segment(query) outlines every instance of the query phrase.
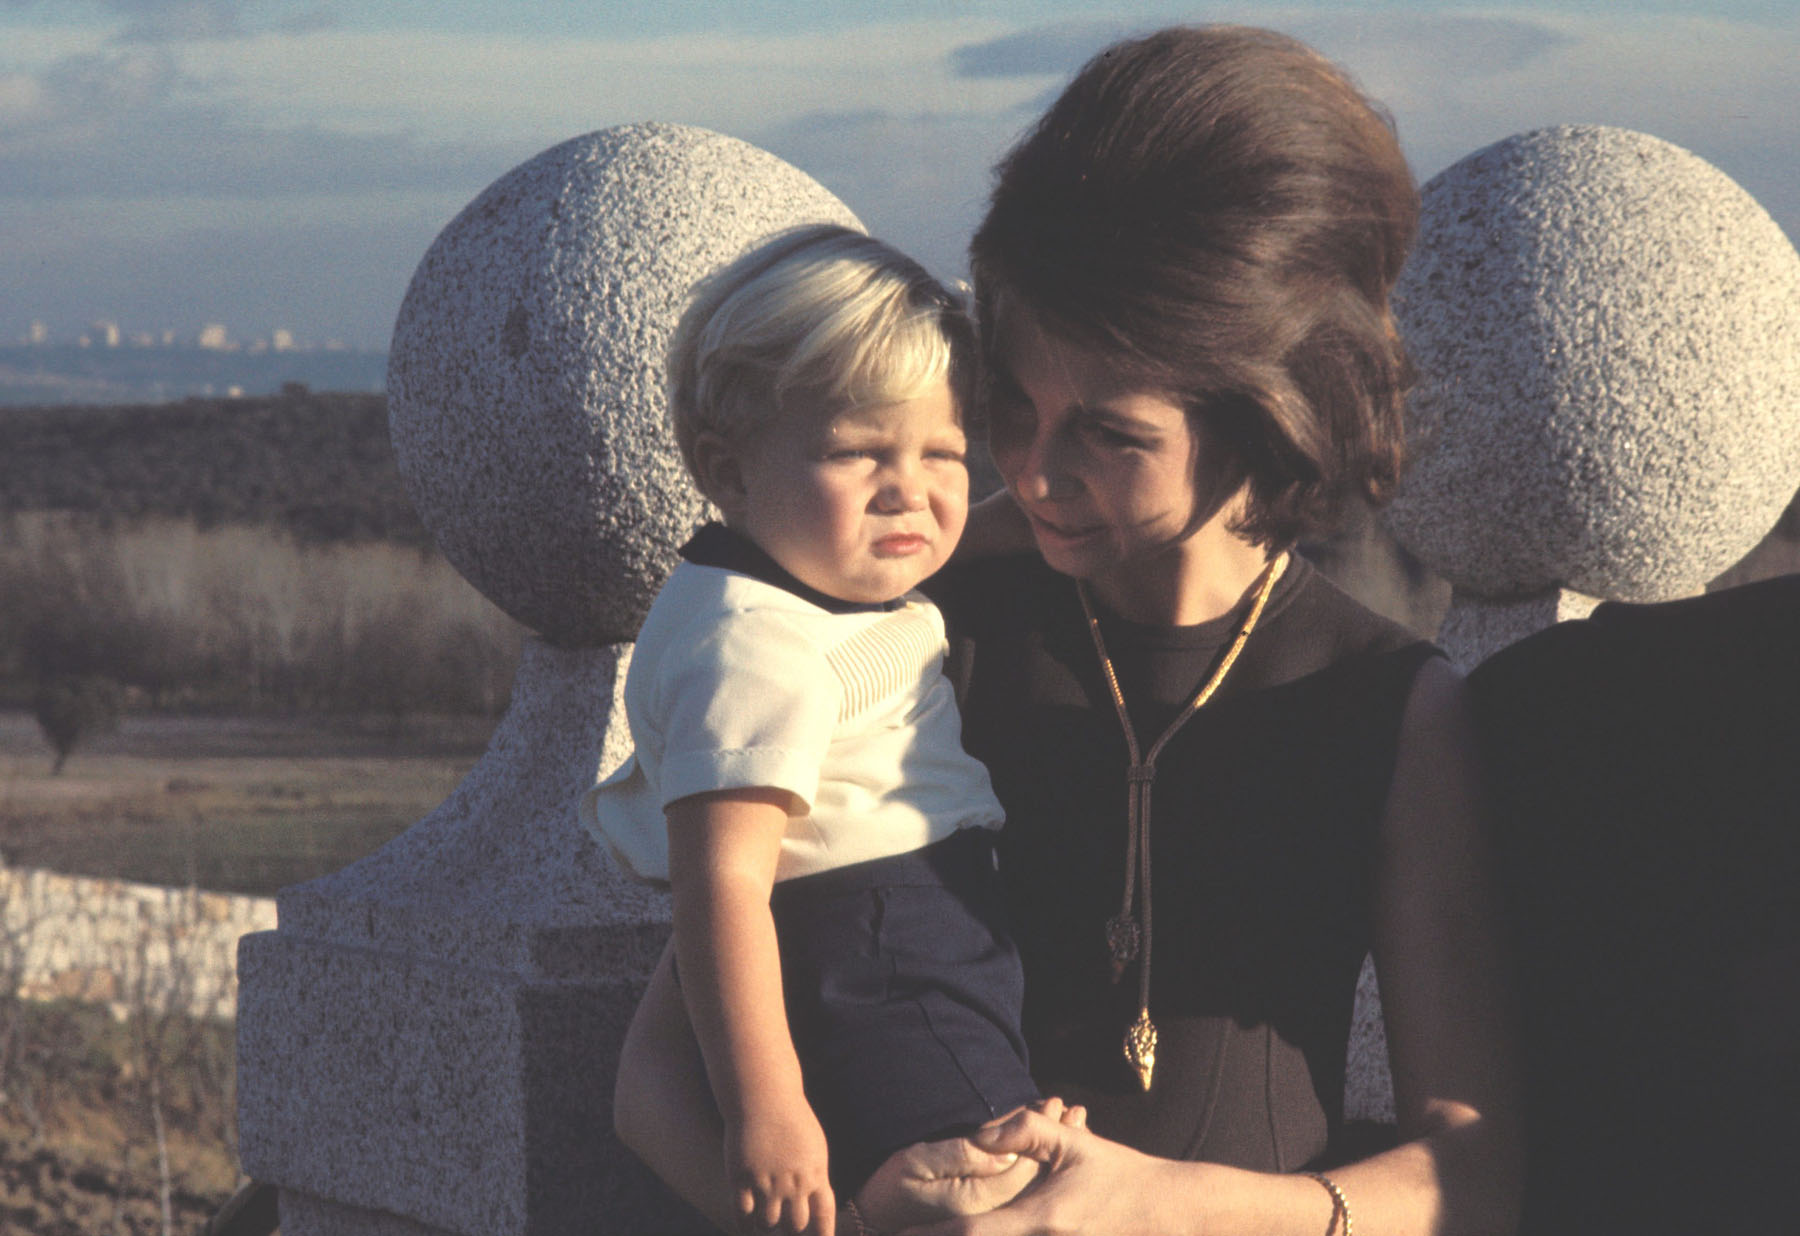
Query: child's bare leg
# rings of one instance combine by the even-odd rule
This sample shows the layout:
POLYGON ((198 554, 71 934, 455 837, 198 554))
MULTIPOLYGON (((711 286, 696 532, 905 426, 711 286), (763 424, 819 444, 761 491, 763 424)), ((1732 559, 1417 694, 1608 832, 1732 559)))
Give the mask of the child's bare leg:
MULTIPOLYGON (((998 1155, 981 1149, 965 1137, 909 1146, 890 1157, 860 1190, 855 1200, 858 1211, 881 1231, 896 1230, 958 1216, 984 1213, 1007 1205, 1033 1182, 1043 1166, 1037 1161, 1010 1154, 998 1155)), ((1033 1109, 1075 1127, 1085 1126, 1086 1110, 1052 1097, 1033 1105, 1033 1109)))

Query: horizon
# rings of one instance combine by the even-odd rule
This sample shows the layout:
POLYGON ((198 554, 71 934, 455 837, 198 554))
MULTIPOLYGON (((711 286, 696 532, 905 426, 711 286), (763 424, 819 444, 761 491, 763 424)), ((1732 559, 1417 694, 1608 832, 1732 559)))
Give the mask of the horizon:
POLYGON ((1800 230, 1800 15, 1787 0, 1549 0, 1533 5, 1376 0, 1349 13, 1317 0, 1259 9, 1241 5, 1090 4, 1079 0, 857 0, 828 7, 787 0, 748 6, 717 0, 674 0, 651 13, 619 0, 575 8, 505 0, 364 0, 0 0, 0 281, 0 343, 19 342, 37 320, 60 343, 105 320, 123 332, 190 335, 215 322, 242 341, 289 331, 295 338, 384 352, 405 286, 433 236, 489 183, 540 151, 584 132, 649 119, 691 124, 739 137, 790 161, 833 191, 875 231, 953 280, 987 192, 988 168, 1085 58, 1117 37, 1177 21, 1236 20, 1287 31, 1336 60, 1391 111, 1420 182, 1484 145, 1545 124, 1598 123, 1639 130, 1689 149, 1738 181, 1795 240, 1800 230))

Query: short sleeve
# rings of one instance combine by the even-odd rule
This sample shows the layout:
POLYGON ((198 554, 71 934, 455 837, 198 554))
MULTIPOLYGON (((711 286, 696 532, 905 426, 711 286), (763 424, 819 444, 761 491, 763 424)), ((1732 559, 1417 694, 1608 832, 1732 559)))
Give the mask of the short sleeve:
POLYGON ((717 790, 762 787, 786 790, 810 812, 839 710, 840 689, 817 642, 795 617, 775 611, 756 610, 729 614, 683 647, 670 648, 653 707, 662 722, 661 805, 693 794, 717 790))

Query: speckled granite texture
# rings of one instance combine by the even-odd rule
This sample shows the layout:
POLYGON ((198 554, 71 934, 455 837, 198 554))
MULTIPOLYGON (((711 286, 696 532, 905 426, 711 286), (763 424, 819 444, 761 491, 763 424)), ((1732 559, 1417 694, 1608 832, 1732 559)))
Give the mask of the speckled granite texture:
POLYGON ((1392 1124, 1396 1118, 1391 1071, 1387 1053, 1387 1042, 1377 974, 1372 959, 1366 957, 1358 979, 1346 1065, 1345 1096, 1345 1115, 1348 1119, 1392 1124))
POLYGON ((861 226, 846 207, 798 169, 737 139, 683 126, 643 124, 595 132, 549 149, 496 181, 439 233, 413 277, 394 328, 387 384, 393 440, 407 491, 445 556, 495 603, 554 644, 583 647, 632 639, 681 542, 708 513, 681 467, 666 421, 661 358, 693 283, 778 231, 821 220, 861 226))
POLYGON ((668 930, 667 897, 621 875, 577 823, 573 799, 626 750, 620 696, 630 647, 564 650, 528 640, 511 707, 482 759, 445 804, 383 849, 343 871, 281 893, 279 930, 244 937, 239 948, 238 1066, 240 1156, 247 1174, 279 1185, 296 1234, 411 1230, 392 1217, 470 1236, 606 1230, 593 1215, 631 1217, 634 1232, 692 1232, 695 1222, 612 1137, 610 1093, 623 1032, 668 930))
POLYGON ((1396 291, 1397 314, 1423 379, 1410 400, 1409 434, 1416 458, 1387 520, 1403 544, 1469 596, 1513 599, 1560 587, 1611 600, 1656 601, 1694 593, 1764 536, 1800 484, 1800 257, 1772 219, 1736 184, 1694 155, 1659 139, 1619 129, 1579 126, 1546 129, 1506 139, 1460 161, 1426 185, 1420 241, 1396 291))

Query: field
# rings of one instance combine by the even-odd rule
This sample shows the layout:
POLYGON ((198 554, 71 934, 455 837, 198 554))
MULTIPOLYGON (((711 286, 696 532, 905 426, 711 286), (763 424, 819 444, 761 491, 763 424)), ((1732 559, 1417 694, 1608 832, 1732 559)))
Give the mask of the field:
MULTIPOLYGON (((521 633, 435 554, 401 492, 380 396, 318 395, 296 388, 274 397, 128 408, 4 409, 0 420, 0 858, 17 866, 262 895, 340 868, 385 843, 442 801, 478 757, 508 693, 521 633), (125 707, 114 730, 95 722, 81 733, 60 773, 30 708, 52 684, 98 679, 125 707)), ((237 1186, 232 1026, 134 1008, 119 1022, 102 1006, 23 1003, 0 989, 0 1236, 196 1232, 237 1186)))
POLYGON ((51 752, 28 713, 0 711, 0 855, 11 865, 265 895, 283 886, 335 870, 392 838, 443 800, 480 754, 493 722, 483 717, 410 717, 395 731, 385 721, 362 723, 330 718, 126 716, 117 731, 83 743, 59 775, 51 775, 51 752))

